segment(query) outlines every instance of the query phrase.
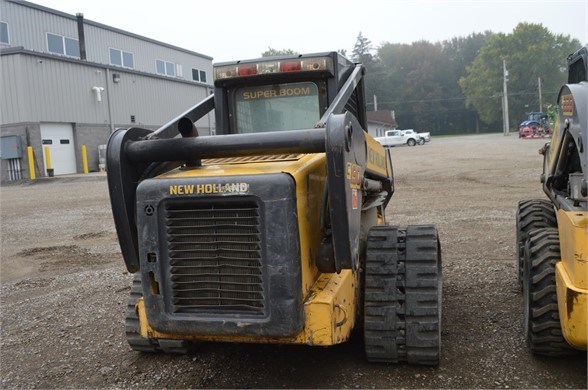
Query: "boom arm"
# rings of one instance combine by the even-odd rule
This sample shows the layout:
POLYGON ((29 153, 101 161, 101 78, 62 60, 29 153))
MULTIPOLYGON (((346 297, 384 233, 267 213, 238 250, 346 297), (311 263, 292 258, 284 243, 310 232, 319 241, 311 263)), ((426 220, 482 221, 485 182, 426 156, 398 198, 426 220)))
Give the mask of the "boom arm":
POLYGON ((363 89, 363 65, 357 65, 340 90, 318 124, 319 128, 304 130, 197 137, 175 138, 179 121, 186 117, 193 123, 214 109, 214 100, 212 95, 154 132, 140 128, 118 129, 109 140, 107 152, 108 182, 115 224, 124 259, 128 270, 135 273, 139 268, 137 228, 135 220, 136 190, 140 181, 177 167, 185 162, 209 158, 290 153, 327 153, 327 179, 332 230, 335 270, 357 268, 359 263, 358 252, 363 193, 387 193, 386 203, 391 195, 391 178, 386 174, 371 173, 369 179, 365 177, 367 144, 361 122, 350 112, 345 112, 347 103, 355 92, 357 99, 357 115, 365 116, 363 89))

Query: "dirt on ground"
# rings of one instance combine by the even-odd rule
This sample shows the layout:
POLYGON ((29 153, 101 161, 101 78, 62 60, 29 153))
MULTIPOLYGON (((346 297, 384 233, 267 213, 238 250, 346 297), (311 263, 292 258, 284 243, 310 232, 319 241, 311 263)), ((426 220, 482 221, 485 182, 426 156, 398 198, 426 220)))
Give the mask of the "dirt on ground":
POLYGON ((132 277, 124 268, 111 214, 105 175, 99 173, 6 185, 1 188, 1 204, 0 381, 3 388, 587 388, 586 353, 558 359, 535 356, 528 351, 523 335, 522 302, 515 265, 515 216, 518 200, 544 197, 539 180, 542 158, 537 152, 546 140, 521 140, 516 137, 496 134, 435 139, 423 146, 392 148, 397 189, 386 214, 393 225, 435 223, 439 230, 443 256, 443 318, 441 366, 435 368, 405 365, 369 364, 364 357, 362 335, 356 331, 348 343, 328 348, 299 346, 205 343, 192 355, 139 354, 128 347, 124 333, 124 315, 132 277))

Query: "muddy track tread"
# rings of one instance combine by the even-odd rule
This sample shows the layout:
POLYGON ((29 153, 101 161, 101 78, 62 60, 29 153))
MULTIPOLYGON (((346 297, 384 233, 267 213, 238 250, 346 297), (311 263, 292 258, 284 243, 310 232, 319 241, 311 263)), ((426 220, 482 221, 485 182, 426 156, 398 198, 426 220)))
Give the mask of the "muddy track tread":
POLYGON ((524 248, 530 232, 543 228, 557 227, 557 218, 552 204, 549 200, 539 199, 528 200, 520 201, 518 205, 516 217, 516 245, 518 272, 518 280, 522 289, 523 266, 524 248))
POLYGON ((430 365, 438 365, 440 357, 441 335, 441 317, 442 303, 441 292, 442 288, 441 283, 442 278, 441 269, 441 252, 436 228, 432 225, 416 225, 407 227, 406 236, 406 256, 405 260, 406 276, 406 317, 407 360, 409 364, 430 365))
POLYGON ((159 346, 156 340, 145 338, 141 336, 140 331, 139 319, 135 307, 136 303, 142 296, 140 273, 133 274, 133 279, 129 296, 127 310, 125 320, 125 332, 127 341, 133 350, 143 352, 152 352, 150 353, 161 352, 159 346))
POLYGON ((140 273, 134 274, 128 301, 127 311, 125 319, 125 330, 127 342, 133 350, 141 352, 152 353, 156 353, 160 352, 182 354, 191 352, 192 343, 182 340, 155 339, 142 337, 140 333, 140 328, 139 319, 135 307, 137 302, 142 296, 142 291, 140 273))
POLYGON ((403 337, 404 296, 401 291, 403 283, 403 265, 398 258, 399 247, 404 245, 405 232, 390 226, 379 226, 371 229, 368 236, 365 275, 364 312, 364 346, 367 359, 372 362, 397 363, 406 360, 405 341, 403 337))
POLYGON ((541 228, 530 232, 525 248, 523 283, 524 313, 524 331, 530 350, 534 353, 549 356, 564 356, 576 354, 575 350, 567 344, 561 330, 555 285, 555 265, 560 259, 559 239, 557 228, 541 228))
POLYGON ((380 226, 372 228, 368 236, 365 276, 364 348, 368 361, 391 363, 407 362, 413 364, 437 365, 439 361, 440 331, 440 296, 438 242, 436 229, 432 226, 410 226, 406 229, 388 226, 380 226))

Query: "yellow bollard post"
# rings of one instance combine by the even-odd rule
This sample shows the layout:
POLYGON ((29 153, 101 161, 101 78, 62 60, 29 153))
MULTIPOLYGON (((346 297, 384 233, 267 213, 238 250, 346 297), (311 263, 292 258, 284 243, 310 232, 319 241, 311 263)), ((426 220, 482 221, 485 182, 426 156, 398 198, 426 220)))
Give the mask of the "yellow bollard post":
POLYGON ((51 159, 50 148, 47 146, 44 147, 45 153, 45 160, 46 164, 47 176, 52 177, 54 176, 54 171, 51 164, 51 159))
POLYGON ((36 175, 34 163, 34 159, 33 148, 30 146, 27 147, 28 153, 29 172, 29 176, 31 180, 35 180, 36 179, 36 175))
POLYGON ((83 171, 85 174, 89 173, 88 164, 87 154, 87 150, 85 145, 82 145, 82 151, 83 167, 83 171))

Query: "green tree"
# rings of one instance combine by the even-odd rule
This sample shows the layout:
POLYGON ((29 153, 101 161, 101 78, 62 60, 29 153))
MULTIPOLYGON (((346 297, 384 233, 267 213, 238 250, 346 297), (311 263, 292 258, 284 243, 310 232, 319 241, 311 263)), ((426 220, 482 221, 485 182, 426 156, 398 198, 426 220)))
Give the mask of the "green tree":
POLYGON ((461 78, 459 83, 467 99, 467 104, 478 111, 481 119, 488 124, 495 124, 497 128, 501 122, 502 114, 503 59, 509 72, 508 83, 510 122, 514 126, 525 116, 526 112, 538 110, 538 78, 541 77, 542 83, 543 100, 547 103, 555 101, 559 87, 566 81, 566 56, 580 46, 580 42, 568 36, 552 34, 549 30, 540 24, 520 23, 511 34, 496 34, 489 37, 488 44, 483 48, 470 67, 466 67, 467 75, 461 78))
POLYGON ((262 53, 261 54, 262 57, 285 56, 292 55, 298 55, 299 53, 294 51, 290 49, 285 49, 279 50, 269 47, 268 46, 268 50, 262 53))
POLYGON ((447 78, 442 81, 444 93, 446 100, 444 106, 448 114, 444 120, 443 127, 448 130, 454 133, 480 131, 480 125, 477 111, 473 108, 466 107, 465 101, 462 90, 459 87, 459 80, 467 75, 466 71, 466 67, 471 65, 482 49, 487 43, 489 38, 493 33, 489 31, 482 33, 474 33, 464 37, 456 37, 442 42, 443 49, 443 53, 448 62, 447 78))
POLYGON ((374 67, 376 73, 368 73, 366 77, 375 77, 378 81, 365 84, 374 88, 366 88, 366 95, 377 94, 379 109, 388 109, 396 111, 398 124, 403 128, 414 128, 439 134, 470 132, 478 130, 476 109, 465 108, 465 100, 458 84, 459 79, 466 75, 466 66, 470 64, 487 42, 487 38, 491 32, 479 34, 472 34, 466 37, 459 37, 439 43, 420 41, 409 44, 384 43, 378 49, 374 67))
POLYGON ((351 59, 356 62, 364 64, 367 67, 374 62, 374 58, 372 54, 373 48, 371 41, 367 38, 363 36, 361 32, 359 32, 355 45, 353 49, 351 59))
POLYGON ((418 41, 410 45, 384 43, 378 50, 380 72, 375 92, 382 107, 392 110, 397 111, 399 125, 404 128, 412 127, 437 133, 441 130, 442 117, 446 115, 445 101, 446 93, 445 81, 449 76, 449 63, 442 50, 442 45, 438 43, 434 44, 427 41, 418 41))

